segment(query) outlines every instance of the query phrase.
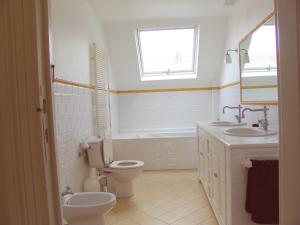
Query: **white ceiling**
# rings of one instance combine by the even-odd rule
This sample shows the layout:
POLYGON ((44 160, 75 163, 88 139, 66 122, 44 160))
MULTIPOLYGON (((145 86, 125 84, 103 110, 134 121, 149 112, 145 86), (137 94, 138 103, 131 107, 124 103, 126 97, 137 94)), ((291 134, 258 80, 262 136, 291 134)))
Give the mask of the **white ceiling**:
POLYGON ((87 0, 96 11, 98 15, 102 20, 106 22, 113 21, 127 21, 134 20, 157 19, 188 18, 199 17, 222 16, 228 15, 231 9, 233 4, 239 0, 87 0))

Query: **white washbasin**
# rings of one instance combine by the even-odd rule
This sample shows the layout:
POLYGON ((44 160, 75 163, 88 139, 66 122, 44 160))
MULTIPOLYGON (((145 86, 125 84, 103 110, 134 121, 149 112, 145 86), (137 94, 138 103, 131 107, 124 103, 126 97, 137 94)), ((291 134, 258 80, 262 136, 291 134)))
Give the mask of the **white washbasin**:
POLYGON ((278 133, 274 130, 271 130, 265 131, 261 128, 243 127, 236 127, 234 128, 230 128, 225 130, 224 133, 226 135, 242 137, 258 137, 269 136, 277 134, 278 133))
POLYGON ((210 122, 209 124, 210 126, 223 127, 228 127, 239 126, 246 125, 246 123, 239 123, 227 121, 213 121, 215 122, 210 122))

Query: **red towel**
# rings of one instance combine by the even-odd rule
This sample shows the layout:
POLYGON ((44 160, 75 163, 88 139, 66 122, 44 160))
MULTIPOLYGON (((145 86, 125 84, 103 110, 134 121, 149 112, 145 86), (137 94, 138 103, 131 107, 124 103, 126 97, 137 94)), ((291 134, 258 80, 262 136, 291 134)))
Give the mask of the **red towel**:
POLYGON ((252 167, 248 171, 247 197, 246 200, 246 211, 251 213, 251 217, 253 222, 261 224, 279 224, 279 181, 278 164, 278 160, 252 160, 252 167))

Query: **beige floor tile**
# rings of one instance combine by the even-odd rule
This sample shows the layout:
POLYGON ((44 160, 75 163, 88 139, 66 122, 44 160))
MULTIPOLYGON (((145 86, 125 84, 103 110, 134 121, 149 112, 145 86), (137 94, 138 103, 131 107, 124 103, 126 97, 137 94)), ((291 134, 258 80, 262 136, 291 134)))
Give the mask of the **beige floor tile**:
POLYGON ((106 218, 107 221, 109 225, 138 225, 138 224, 131 221, 114 213, 110 213, 106 218))
POLYGON ((148 203, 145 201, 141 201, 137 203, 133 206, 133 207, 139 210, 144 211, 148 209, 150 209, 154 207, 155 206, 148 203))
POLYGON ((123 217, 127 218, 131 218, 135 216, 136 214, 137 213, 142 212, 134 208, 126 208, 118 211, 117 210, 117 214, 123 217))
POLYGON ((178 207, 178 206, 169 202, 165 203, 157 206, 160 208, 166 211, 173 211, 177 209, 178 207))
POLYGON ((117 203, 112 210, 112 212, 116 212, 125 208, 127 207, 120 203, 117 203))
POLYGON ((144 222, 139 224, 140 225, 168 225, 168 224, 158 219, 154 218, 153 218, 151 219, 150 219, 144 222))
POLYGON ((177 208, 177 209, 173 211, 173 213, 181 217, 184 217, 188 215, 197 210, 198 209, 192 208, 184 207, 181 207, 177 208))
POLYGON ((117 199, 117 203, 113 210, 106 216, 109 225, 199 225, 200 223, 204 225, 218 225, 209 204, 202 186, 198 181, 196 171, 182 170, 177 170, 175 171, 157 171, 143 172, 138 178, 134 180, 135 196, 127 199, 117 199))
POLYGON ((170 224, 180 219, 181 218, 183 217, 177 215, 173 213, 168 212, 168 213, 163 214, 160 216, 158 218, 163 221, 169 224, 170 224))
POLYGON ((176 221, 173 223, 170 224, 172 225, 199 225, 195 222, 193 222, 185 218, 181 218, 183 219, 180 219, 176 221))
POLYGON ((194 222, 200 223, 211 218, 214 218, 214 215, 210 207, 204 207, 206 208, 202 208, 186 216, 186 218, 194 222))
POLYGON ((127 212, 123 213, 122 216, 126 218, 139 224, 148 223, 146 222, 153 220, 151 219, 155 219, 154 218, 147 214, 143 212, 136 210, 132 210, 134 211, 129 212, 131 213, 127 212))
POLYGON ((216 219, 214 218, 215 217, 211 218, 202 222, 203 225, 219 225, 216 219))
POLYGON ((149 215, 156 218, 168 212, 160 208, 152 207, 154 208, 149 209, 145 211, 142 211, 149 215))
POLYGON ((182 207, 186 208, 195 209, 195 210, 207 207, 211 207, 210 206, 209 202, 200 198, 199 199, 193 200, 188 203, 183 205, 182 207))

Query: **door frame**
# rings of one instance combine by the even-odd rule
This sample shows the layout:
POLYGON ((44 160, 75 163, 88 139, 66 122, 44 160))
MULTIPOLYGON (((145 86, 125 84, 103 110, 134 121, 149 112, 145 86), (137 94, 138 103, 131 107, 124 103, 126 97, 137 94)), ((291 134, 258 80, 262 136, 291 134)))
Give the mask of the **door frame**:
POLYGON ((279 122, 280 132, 279 136, 280 144, 279 172, 280 176, 279 182, 280 198, 280 225, 296 225, 300 224, 299 202, 300 202, 300 146, 300 55, 300 22, 300 0, 275 0, 277 20, 277 25, 278 29, 277 36, 278 40, 279 84, 279 122))
POLYGON ((50 192, 48 196, 51 200, 49 198, 48 204, 51 209, 49 210, 51 221, 54 225, 59 225, 63 224, 62 209, 61 205, 60 192, 58 169, 58 160, 56 152, 55 131, 55 116, 54 114, 55 110, 53 101, 54 91, 53 93, 54 69, 52 66, 52 58, 50 34, 50 14, 51 4, 50 0, 36 0, 38 10, 37 14, 38 20, 41 22, 36 24, 41 25, 37 28, 40 34, 40 50, 43 54, 42 58, 43 60, 43 74, 39 81, 43 87, 44 91, 43 96, 46 100, 46 115, 45 122, 47 126, 48 143, 46 147, 48 150, 47 154, 49 158, 45 163, 46 173, 46 179, 48 183, 48 189, 50 192))

